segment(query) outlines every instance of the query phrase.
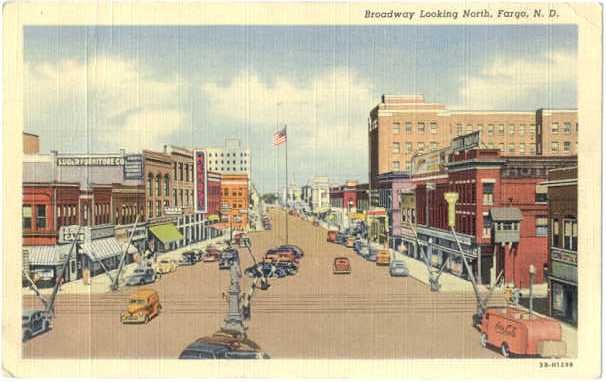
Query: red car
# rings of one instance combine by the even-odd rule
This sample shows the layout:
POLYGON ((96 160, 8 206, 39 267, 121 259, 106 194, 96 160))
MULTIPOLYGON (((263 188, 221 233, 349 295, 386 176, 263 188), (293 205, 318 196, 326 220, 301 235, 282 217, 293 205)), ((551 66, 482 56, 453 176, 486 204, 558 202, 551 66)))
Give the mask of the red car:
POLYGON ((351 267, 349 258, 345 257, 337 257, 334 259, 333 270, 333 274, 350 274, 351 272, 351 267))

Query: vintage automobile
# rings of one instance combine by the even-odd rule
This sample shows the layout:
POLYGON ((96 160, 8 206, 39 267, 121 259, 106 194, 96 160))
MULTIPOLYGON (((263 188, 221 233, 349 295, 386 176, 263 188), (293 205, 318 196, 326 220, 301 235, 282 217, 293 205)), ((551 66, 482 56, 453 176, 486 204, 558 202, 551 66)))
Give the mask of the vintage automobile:
POLYGON ((238 251, 236 249, 232 248, 227 248, 221 252, 221 256, 219 260, 219 269, 229 269, 234 261, 238 261, 239 257, 238 251))
POLYGON ((204 254, 204 252, 200 249, 195 248, 197 249, 191 249, 192 255, 192 256, 195 262, 199 262, 201 261, 204 254))
POLYGON ((316 226, 320 226, 320 224, 318 220, 316 219, 314 219, 312 223, 312 225, 318 227, 316 226))
POLYGON ((347 235, 341 232, 338 232, 336 236, 335 243, 344 245, 345 244, 347 239, 347 235))
POLYGON ((258 277, 264 277, 268 278, 273 277, 276 267, 269 262, 267 263, 260 263, 251 266, 245 269, 244 274, 251 278, 258 277))
POLYGON ((140 267, 136 268, 127 280, 126 285, 128 286, 132 286, 152 283, 156 281, 159 276, 152 267, 140 267))
POLYGON ((376 265, 379 266, 379 265, 383 266, 390 265, 391 255, 390 250, 388 249, 381 249, 377 251, 376 258, 376 265))
POLYGON ((214 262, 219 260, 220 256, 221 253, 219 249, 213 246, 208 246, 202 256, 202 261, 205 262, 214 262))
POLYGON ((404 277, 409 276, 409 271, 404 261, 402 260, 394 260, 390 263, 389 267, 389 271, 391 276, 394 277, 404 277))
POLYGON ((52 323, 52 318, 48 312, 44 310, 28 310, 23 312, 22 317, 22 341, 27 341, 33 337, 43 333, 52 329, 53 321, 52 323))
POLYGON ((153 265, 154 271, 159 274, 165 274, 173 272, 177 269, 177 262, 171 259, 163 258, 153 265))
POLYGON ((351 272, 351 266, 349 258, 345 257, 337 257, 334 259, 333 268, 333 274, 350 274, 351 272))
POLYGON ((189 360, 200 359, 233 359, 237 360, 254 359, 270 359, 269 355, 261 351, 260 347, 254 342, 248 339, 240 339, 228 332, 220 331, 211 336, 199 338, 185 348, 180 354, 179 359, 185 359, 189 360))
POLYGON ((146 288, 140 288, 130 295, 126 311, 122 312, 120 316, 120 319, 123 324, 136 323, 147 323, 159 314, 162 308, 158 293, 154 289, 146 288))
POLYGON ((285 244, 278 247, 279 250, 288 250, 292 252, 297 258, 300 258, 304 256, 304 254, 303 250, 299 247, 295 245, 291 244, 285 244))
POLYGON ((182 254, 180 259, 179 260, 179 265, 182 266, 190 266, 195 265, 195 256, 191 253, 186 252, 182 254))
POLYGON ((355 237, 351 236, 347 236, 345 240, 345 246, 349 248, 353 248, 354 247, 355 237))
POLYGON ((504 357, 509 357, 513 355, 551 357, 562 357, 566 355, 566 344, 562 339, 562 331, 561 324, 554 319, 529 313, 528 311, 511 306, 505 307, 491 307, 486 309, 480 324, 480 342, 483 347, 492 346, 498 348, 504 357))
POLYGON ((328 230, 327 233, 327 242, 332 242, 333 244, 336 240, 337 232, 339 231, 335 230, 328 230))

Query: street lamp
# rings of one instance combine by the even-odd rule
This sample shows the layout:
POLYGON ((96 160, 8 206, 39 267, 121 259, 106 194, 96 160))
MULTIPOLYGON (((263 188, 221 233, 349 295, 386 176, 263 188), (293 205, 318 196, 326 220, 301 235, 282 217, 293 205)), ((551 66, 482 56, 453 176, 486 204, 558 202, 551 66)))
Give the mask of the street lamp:
POLYGON ((536 275, 536 269, 535 267, 532 263, 529 267, 529 281, 530 279, 529 286, 529 315, 531 316, 533 312, 533 299, 532 290, 534 279, 535 273, 536 275))

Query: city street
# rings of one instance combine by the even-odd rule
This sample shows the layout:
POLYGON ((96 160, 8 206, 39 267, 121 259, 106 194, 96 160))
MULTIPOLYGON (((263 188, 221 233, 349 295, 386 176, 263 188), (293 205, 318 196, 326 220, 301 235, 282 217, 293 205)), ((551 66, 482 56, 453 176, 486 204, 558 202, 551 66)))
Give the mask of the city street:
MULTIPOLYGON (((352 249, 326 242, 326 230, 289 215, 289 242, 300 246, 305 252, 297 275, 271 281, 271 286, 267 291, 258 290, 252 302, 252 319, 247 322, 249 337, 260 345, 273 358, 500 358, 498 352, 480 347, 479 334, 471 325, 471 317, 475 309, 475 298, 471 292, 430 292, 427 286, 412 278, 394 278, 389 276, 388 267, 380 267, 357 256, 352 249), (332 262, 335 256, 349 256, 353 272, 349 275, 332 275, 332 262)), ((58 294, 54 329, 23 344, 23 358, 177 358, 182 350, 197 338, 209 335, 219 329, 228 306, 222 295, 229 286, 229 271, 219 271, 217 263, 202 263, 181 267, 150 286, 159 292, 164 311, 147 325, 121 325, 119 315, 126 307, 129 293, 137 288, 123 287, 119 291, 96 294, 58 294)), ((284 211, 272 210, 273 230, 251 233, 253 252, 259 261, 266 250, 285 242, 284 211)), ((41 306, 34 296, 24 296, 24 309, 41 306)), ((240 249, 243 270, 253 262, 245 249, 240 249)), ((242 291, 249 289, 251 280, 244 276, 242 280, 242 291)))

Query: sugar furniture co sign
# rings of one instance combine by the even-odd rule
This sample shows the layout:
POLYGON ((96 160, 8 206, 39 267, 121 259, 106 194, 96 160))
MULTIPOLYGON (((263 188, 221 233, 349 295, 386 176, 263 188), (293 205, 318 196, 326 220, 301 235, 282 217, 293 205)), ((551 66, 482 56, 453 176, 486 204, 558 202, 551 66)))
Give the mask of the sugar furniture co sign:
POLYGON ((101 167, 124 166, 125 162, 124 157, 118 155, 104 156, 73 156, 57 157, 57 166, 66 167, 101 167))
POLYGON ((196 212, 201 213, 206 213, 208 204, 207 205, 208 179, 206 157, 206 152, 202 150, 194 150, 194 170, 195 174, 194 178, 195 204, 196 212))

